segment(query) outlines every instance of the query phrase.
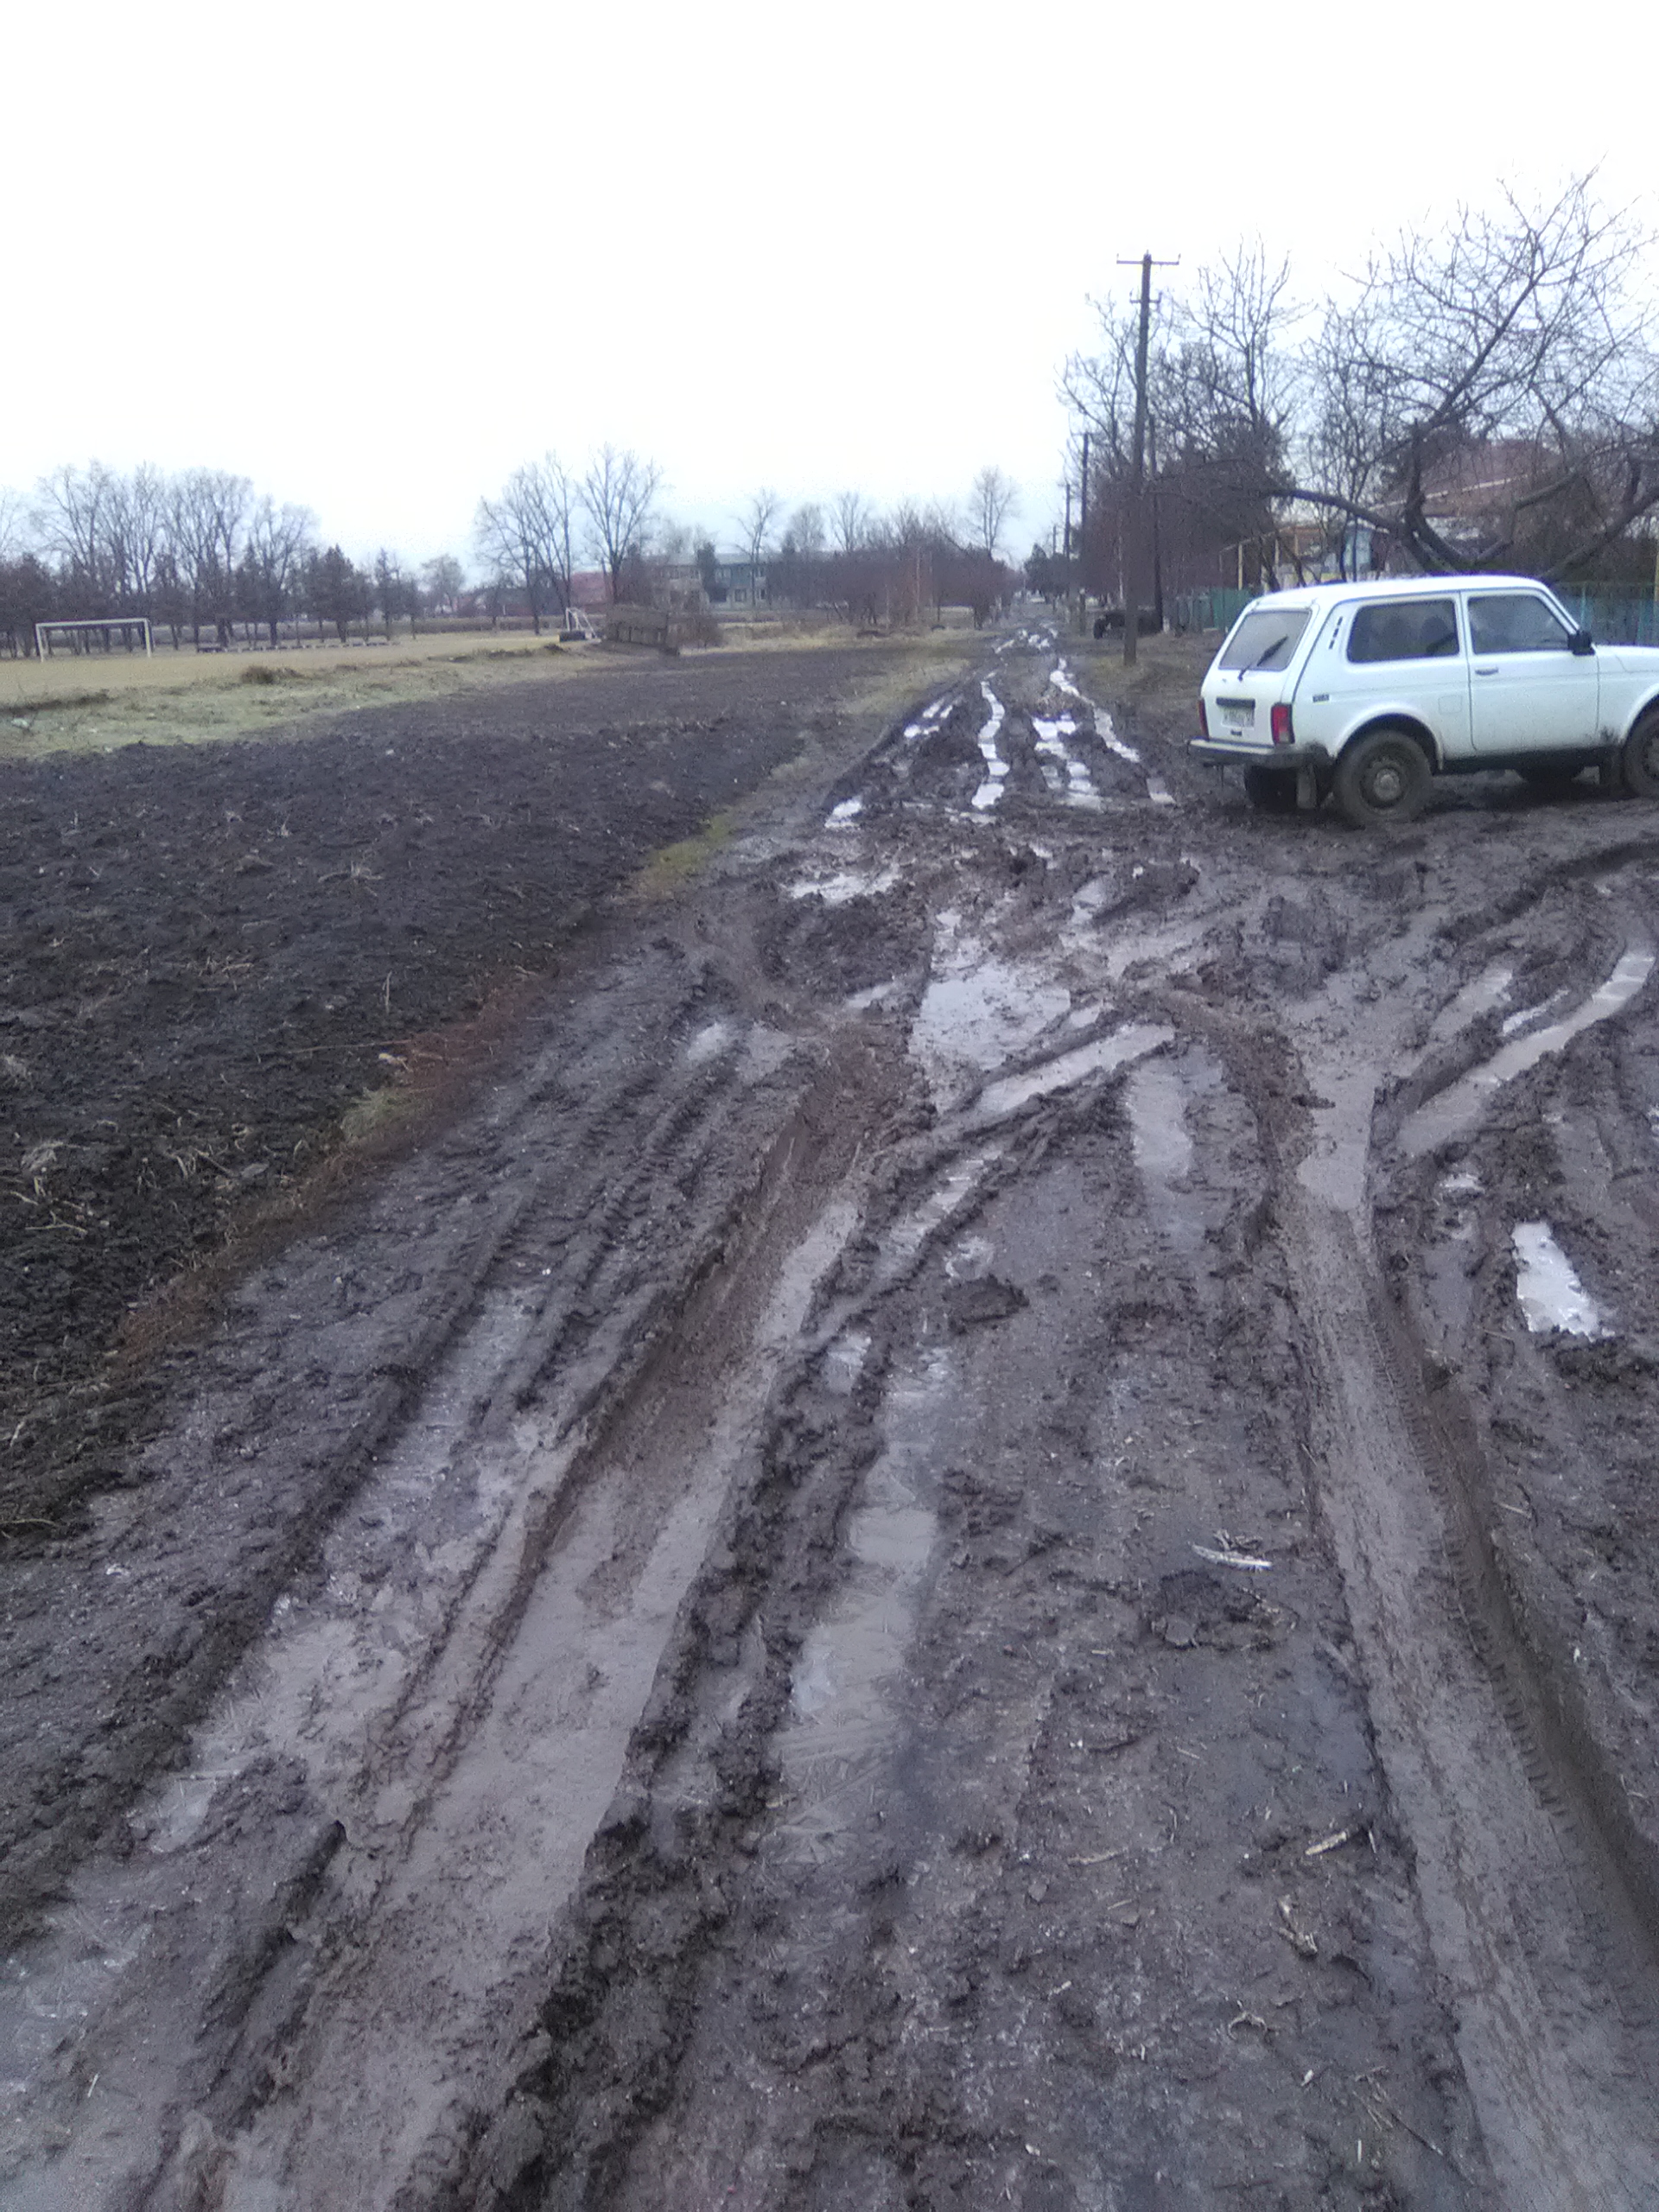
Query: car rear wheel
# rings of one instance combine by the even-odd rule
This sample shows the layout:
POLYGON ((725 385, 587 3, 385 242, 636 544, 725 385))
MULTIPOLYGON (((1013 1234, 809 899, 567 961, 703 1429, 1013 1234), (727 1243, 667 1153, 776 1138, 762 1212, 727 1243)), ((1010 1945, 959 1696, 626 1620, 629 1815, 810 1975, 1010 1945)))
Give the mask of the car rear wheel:
POLYGON ((1641 798, 1659 798, 1659 711, 1649 710, 1640 718, 1625 742, 1621 758, 1624 782, 1630 791, 1641 798))
POLYGON ((1344 753, 1337 767, 1333 788, 1340 812, 1351 825, 1361 828, 1408 823, 1418 817, 1427 799, 1431 772, 1429 764, 1415 739, 1402 730, 1382 728, 1362 737, 1344 753))
POLYGON ((1276 814, 1290 814, 1296 810, 1298 798, 1295 771, 1275 770, 1255 764, 1246 766, 1243 772, 1244 790, 1250 804, 1259 810, 1276 814))

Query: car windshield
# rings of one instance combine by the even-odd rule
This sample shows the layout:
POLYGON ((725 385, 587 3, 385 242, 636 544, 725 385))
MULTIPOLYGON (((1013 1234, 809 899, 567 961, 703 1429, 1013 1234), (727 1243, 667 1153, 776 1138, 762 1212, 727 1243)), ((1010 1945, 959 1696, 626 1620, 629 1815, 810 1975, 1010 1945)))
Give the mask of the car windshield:
POLYGON ((1271 609, 1258 607, 1246 613, 1226 644, 1218 664, 1221 670, 1243 673, 1254 670, 1270 671, 1284 669, 1309 620, 1308 608, 1271 609))

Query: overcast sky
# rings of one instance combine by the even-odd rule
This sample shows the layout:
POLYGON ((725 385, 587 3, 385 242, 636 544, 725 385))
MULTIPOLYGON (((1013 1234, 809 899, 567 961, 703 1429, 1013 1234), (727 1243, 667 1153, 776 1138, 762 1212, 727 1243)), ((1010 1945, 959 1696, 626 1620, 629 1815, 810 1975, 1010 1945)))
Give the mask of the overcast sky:
POLYGON ((746 495, 765 483, 791 502, 857 487, 876 502, 962 497, 980 467, 995 462, 1022 486, 1016 548, 1050 525, 1065 433, 1056 372, 1092 331, 1088 297, 1134 282, 1115 260, 1147 249, 1192 267, 1250 235, 1292 257, 1300 296, 1317 302, 1377 238, 1495 197, 1500 179, 1537 194, 1599 163, 1605 196, 1656 220, 1649 104, 1659 35, 1654 0, 1605 0, 1586 20, 1478 0, 1357 9, 1187 5, 995 10, 956 0, 551 7, 507 0, 478 11, 340 1, 113 8, 96 0, 69 22, 42 8, 8 24, 0 174, 10 238, 0 483, 23 492, 61 461, 226 466, 306 506, 351 553, 469 554, 474 505, 519 461, 551 448, 574 464, 606 439, 661 464, 667 513, 730 541, 746 495))

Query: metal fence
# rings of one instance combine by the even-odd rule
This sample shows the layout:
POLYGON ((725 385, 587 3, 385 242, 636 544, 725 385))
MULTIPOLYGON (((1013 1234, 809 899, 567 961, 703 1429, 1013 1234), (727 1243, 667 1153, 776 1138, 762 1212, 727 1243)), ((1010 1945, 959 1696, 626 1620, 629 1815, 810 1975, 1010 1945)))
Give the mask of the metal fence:
MULTIPOLYGON (((1594 593, 1557 588, 1556 594, 1568 612, 1599 642, 1609 644, 1659 645, 1659 601, 1646 594, 1594 593)), ((1226 631, 1255 594, 1249 591, 1219 588, 1178 595, 1166 601, 1167 625, 1176 631, 1226 631)))
POLYGON ((1178 632, 1230 629, 1236 616, 1258 594, 1247 590, 1218 588, 1210 590, 1177 595, 1166 601, 1166 614, 1168 626, 1178 632))
POLYGON ((1594 594, 1557 588, 1556 594, 1571 614, 1599 642, 1609 644, 1659 645, 1659 602, 1647 595, 1594 594))

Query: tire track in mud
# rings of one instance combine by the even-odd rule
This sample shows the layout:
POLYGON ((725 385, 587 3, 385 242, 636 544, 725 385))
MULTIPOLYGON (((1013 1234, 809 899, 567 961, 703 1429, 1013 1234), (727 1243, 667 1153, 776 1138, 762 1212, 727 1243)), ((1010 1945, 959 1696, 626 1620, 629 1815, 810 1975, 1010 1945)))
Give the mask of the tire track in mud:
MULTIPOLYGON (((1276 1188, 1255 1218, 1290 1263, 1295 1306, 1324 1338, 1306 1421, 1325 1473, 1325 1510, 1341 1556, 1389 1771, 1450 1987, 1489 2145, 1497 2158, 1505 2204, 1643 2203, 1651 2193, 1651 2114, 1629 2079, 1642 2031, 1593 1985, 1605 1932, 1594 1871, 1558 1834, 1523 1717, 1482 1667, 1494 1654, 1466 1640, 1466 1597, 1448 1569, 1420 1437, 1374 1272, 1344 1223, 1363 1198, 1371 1109, 1388 1055, 1359 1065, 1292 1021, 1302 1048, 1325 1170, 1307 1189, 1289 1179, 1296 1122, 1269 1096, 1262 1126, 1281 1128, 1276 1188), (1502 1825, 1495 1838, 1482 1825, 1494 1813, 1502 1825)), ((601 2164, 578 2171, 547 2163, 545 2143, 516 2167, 499 2139, 478 2179, 480 2203, 657 2202, 652 2158, 630 2164, 638 2114, 614 2131, 642 2084, 612 2068, 601 2164)), ((814 2204, 858 2196, 885 2203, 923 2183, 919 2136, 912 2134, 896 2168, 874 2113, 848 2119, 829 2164, 821 2164, 822 2105, 812 2138, 784 2145, 787 2183, 766 2183, 757 2166, 734 2201, 814 2204)), ((671 2032, 656 2048, 645 2101, 676 2114, 660 2155, 685 2115, 672 2100, 686 2049, 671 2032)), ((843 1999, 815 2005, 825 2040, 804 2046, 808 2059, 885 2047, 869 2029, 835 2025, 843 1999)), ((1000 2147, 933 2107, 920 2133, 982 2161, 1000 2147)), ((521 2142, 538 2138, 550 2080, 532 2069, 517 2120, 521 2142)), ((988 2200, 1030 2189, 1033 2170, 1025 2168, 982 2177, 988 2200)), ((718 1985, 721 1916, 703 1928, 696 1963, 718 1985)), ((585 2093, 568 2074, 556 2107, 582 2136, 585 2093)), ((683 2167, 681 2181, 719 2192, 731 2164, 683 2167)), ((1067 2202, 1058 2166, 1044 2162, 1033 2202, 1067 2202)), ((1407 928, 1406 962, 1426 950, 1435 925, 1407 928)), ((1108 960, 1117 980, 1146 952, 1145 942, 1108 960)), ((1242 1058, 1247 1092, 1262 1057, 1259 1039, 1242 1058)), ((1031 1719, 1021 1726, 1027 1769, 1041 1729, 1031 1719)), ((1169 940, 1191 949, 1205 932, 1187 925, 1169 940)), ((1421 2148, 1433 2136, 1433 2122, 1402 2131, 1421 2148)), ((1257 894, 1256 914, 1272 922, 1270 893, 1257 894)), ((1465 2153, 1465 2170, 1478 2191, 1479 2157, 1465 2153)), ((715 2074, 729 2080, 734 2043, 715 2074)), ((1430 2201, 1421 2177, 1411 2201, 1430 2201)), ((1367 2124, 1389 2126, 1373 2107, 1367 2124)))
MULTIPOLYGON (((1486 1533, 1497 1510, 1476 1432, 1452 1374, 1435 1374, 1381 1282, 1366 1209, 1370 1139, 1386 1058, 1364 1058, 1355 1023, 1344 1044, 1303 1018, 1300 1039, 1321 1126, 1298 1170, 1287 1244, 1319 1374, 1312 1436, 1389 1769, 1417 1846, 1419 1877, 1438 1956, 1454 1991, 1461 2047, 1506 2203, 1536 2208, 1645 2205, 1659 2194, 1659 2102, 1645 2087, 1656 2078, 1653 2012, 1655 1897, 1644 1854, 1632 1853, 1628 1809, 1600 1765, 1590 1732, 1576 1741, 1559 1690, 1563 1660, 1523 1630, 1486 1533)), ((1427 1149, 1475 1120, 1497 1085, 1466 1071, 1475 1055, 1466 1042, 1434 1059, 1432 1083, 1407 1079, 1387 1116, 1409 1139, 1421 1123, 1427 1149)), ((1617 1011, 1617 993, 1562 1021, 1550 1046, 1565 1048, 1580 1026, 1617 1011)), ((1407 929, 1404 963, 1438 923, 1418 918, 1407 929)))
MULTIPOLYGON (((1318 2004, 1348 2005, 1343 1961, 1325 1967, 1322 1993, 1284 1984, 1287 1926, 1311 1959, 1332 1925, 1397 1981, 1415 1944, 1408 1897, 1348 1876, 1306 1893, 1284 1827, 1317 1836, 1345 1798, 1375 1857, 1386 1813, 1359 1734, 1330 1730, 1331 1708, 1358 1703, 1338 1658, 1332 1678, 1300 1613, 1345 1634, 1281 1535, 1271 1603, 1196 1562, 1197 1542, 1252 1489, 1234 1464, 1243 1423, 1224 1422, 1215 1501, 1202 1502, 1195 1427, 1148 1448, 1130 1342, 1198 1295, 1211 1226, 1241 1254, 1258 1206, 1171 1161, 1171 1085, 1147 1076, 1135 1108, 1134 1166, 1123 1132, 1097 1135, 1112 1089, 1036 1093, 995 1162, 959 1150, 976 1112, 964 1106, 919 1207, 913 1175, 866 1259, 867 1288, 832 1285, 811 1355, 785 1403, 785 1436, 837 1440, 830 1466, 794 1461, 796 1484, 845 1516, 839 1556, 821 1540, 810 1588, 764 1554, 742 1561, 742 1588, 760 1593, 732 1649, 685 1696, 683 1738, 645 1758, 634 1779, 632 1847, 598 1872, 546 2018, 554 2049, 526 2071, 518 2101, 483 2146, 458 2202, 482 2206, 894 2203, 912 2190, 989 2203, 1043 2176, 1145 2187, 1160 2162, 1189 2189, 1249 2186, 1286 2157, 1275 2096, 1295 2101, 1294 2133, 1336 2164, 1357 2113, 1356 2182, 1411 2176, 1420 2202, 1473 2202, 1446 2151, 1467 2117, 1360 2097, 1358 2050, 1318 2004), (1201 1267, 1192 1289, 1147 1293, 1147 1263, 1125 1268, 1116 1415, 1102 1409, 1138 1473, 1102 1491, 1081 1408, 1043 1416, 1044 1452, 1019 1446, 960 1355, 917 1322, 941 1304, 963 1331, 1031 1327, 1066 1363, 1035 1370, 1050 1386, 1092 1354, 1094 1330, 1046 1278, 1063 1268, 1090 1309, 1077 1164, 1103 1145, 1163 1219, 1149 1248, 1201 1267), (1240 1881, 1236 1830, 1184 1840, 1188 1758, 1233 1764, 1232 1788, 1256 1786, 1226 1738, 1259 1690, 1240 1670, 1274 1682, 1294 1651, 1303 1726, 1350 1777, 1308 1784, 1279 1767, 1240 1881), (1194 2113, 1190 2145, 1164 2109, 1172 2078, 1232 2105, 1243 2082, 1217 2090, 1216 2040, 1231 2024, 1344 2063, 1313 2101, 1283 2044, 1265 2082, 1252 2052, 1230 2057, 1261 2109, 1219 2156, 1194 2113), (1249 1910, 1256 2005, 1235 1984, 1224 2003, 1184 1923, 1249 1910), (1150 1582, 1135 1580, 1140 1506, 1174 1487, 1181 1532, 1153 1535, 1150 1582), (1160 1446, 1186 1463, 1175 1486, 1157 1475, 1160 1446), (1181 1686, 1198 1665, 1218 1670, 1207 1697, 1181 1686), (1106 1973, 1083 1930, 1105 1914, 1106 1973), (731 1762, 741 1743, 747 1789, 734 1802, 731 1762), (1040 1484, 1032 1461, 1066 1462, 1040 1484), (1040 1910, 1065 1885, 1067 1911, 1040 1910), (671 1825, 699 1813, 690 1840, 671 1825)), ((769 1535, 792 1548, 810 1501, 769 1535)), ((1421 2095, 1411 2064, 1392 2093, 1409 2106, 1421 2095)))
MULTIPOLYGON (((1114 1501, 1075 1413, 1042 1416, 1055 1446, 996 1469, 997 1410, 951 1363, 952 1327, 1021 1331, 1092 1232, 1037 1194, 1085 1148, 1124 1075, 1065 1041, 1036 991, 1040 1046, 1015 1025, 969 1082, 947 1077, 932 1167, 918 1160, 870 1210, 870 1231, 831 1288, 768 1453, 796 1493, 787 1516, 741 1510, 734 1621, 684 1681, 671 1742, 648 1738, 574 1916, 568 1951, 516 2098, 467 2166, 454 2201, 474 2206, 817 2205, 1102 2201, 1102 2189, 1270 2187, 1292 2142, 1304 2143, 1332 2202, 1391 2179, 1422 2204, 1485 2202, 1467 2110, 1431 2054, 1438 2025, 1409 1885, 1346 1881, 1298 1899, 1310 1859, 1358 1837, 1402 1870, 1363 1721, 1345 1739, 1333 1713, 1361 1713, 1340 1602, 1313 1548, 1274 1552, 1290 1611, 1225 1586, 1240 1528, 1256 1544, 1266 1475, 1226 1464, 1208 1503, 1188 1466, 1173 1485, 1185 1531, 1138 1580, 1134 1477, 1114 1501), (1279 1764, 1243 1866, 1255 1891, 1250 1937, 1209 1924, 1198 1898, 1235 1900, 1254 1758, 1239 1765, 1217 1834, 1184 1845, 1163 1881, 1195 1761, 1225 1762, 1257 1733, 1180 1706, 1185 1742, 1147 1721, 1185 1671, 1245 1637, 1274 1681, 1292 1637, 1299 1726, 1353 1765, 1350 1820, 1336 1827, 1297 1764, 1279 1764), (1333 1911, 1341 1929, 1322 1999, 1361 1974, 1389 2064, 1385 2090, 1329 2012, 1316 2028, 1277 1970, 1321 1952, 1307 1921, 1333 1911), (1101 1915, 1138 1959, 1039 1979, 1033 1944, 1007 1931, 1066 1881, 1065 1945, 1101 1915), (1130 1837, 1103 1850, 1056 1848, 1054 1820, 1102 1839, 1099 1804, 1066 1802, 1057 1770, 1077 1758, 1113 1762, 1101 1780, 1130 1837), (1091 1618, 1059 1629, 1049 1587, 1078 1547, 1109 1554, 1078 1578, 1091 1618), (992 1627, 970 1600, 926 1625, 952 1575, 991 1576, 992 1627), (932 1711, 934 1667, 952 1681, 932 1744, 893 1709, 932 1711), (1199 2116, 1219 2096, 1239 2139, 1218 2150, 1199 2116), (1023 1251, 1014 1284, 984 1271, 1007 1244, 1023 1251), (1088 1732, 1127 1697, 1128 1720, 1110 1741, 1088 1732), (1269 2094, 1238 2040, 1274 2053, 1269 2094), (1116 1525, 1075 1524, 1082 1490, 1116 1525), (1268 1977, 1281 1983, 1258 2012, 1243 1992, 1268 1977), (1202 1993, 1187 2006, 1176 1993, 1202 1960, 1202 1993), (963 1153, 988 1116, 1009 1133, 963 1153), (1046 1490, 1038 1467, 1065 1459, 1065 1479, 1046 1490), (1209 1974, 1239 1971, 1225 2007, 1209 1974), (941 1565, 946 1525, 968 1544, 941 1565), (1327 2063, 1294 2069, 1295 2047, 1327 2063)), ((1132 1448, 1140 1344, 1224 1281, 1219 1353, 1233 1391, 1261 1389, 1249 1359, 1271 1187, 1210 1194, 1225 1223, 1219 1268, 1172 1135, 1171 1091, 1147 1077, 1103 1224, 1114 1260, 1127 1239, 1192 1289, 1133 1289, 1103 1371, 1097 1323, 1081 1315, 1065 1355, 1128 1392, 1114 1425, 1132 1448)), ((1083 968, 1116 983, 1147 950, 1101 931, 1083 968)), ((1144 1023, 1142 1052, 1172 1040, 1144 1023)))
POLYGON ((1533 1702, 1513 1625, 1490 1607, 1491 1588, 1454 1570, 1468 1554, 1441 1535, 1441 1501, 1416 1448, 1365 1266, 1340 1226, 1312 1215, 1294 1243, 1301 1313, 1311 1321, 1325 1382, 1313 1428, 1325 1508, 1335 1537, 1384 1759, 1416 1849, 1417 1874, 1439 1959, 1451 1985, 1462 2051, 1506 2206, 1547 2209, 1646 2205, 1659 2193, 1659 2109, 1637 2121, 1630 2082, 1633 2022, 1590 1992, 1590 1961, 1606 1969, 1617 1953, 1608 1894, 1558 1832, 1555 1814, 1574 1793, 1533 1702))
MULTIPOLYGON (((524 1977, 541 1995, 541 1931, 575 1884, 591 1836, 611 1796, 681 1600, 702 1560, 736 1459, 768 1390, 778 1349, 794 1334, 805 1299, 853 1228, 857 1211, 824 1171, 848 1166, 845 1147, 834 1147, 804 1174, 798 1123, 781 1138, 729 1235, 717 1285, 707 1270, 676 1317, 672 1342, 618 1390, 618 1414, 581 1446, 543 1526, 511 1568, 514 1599, 483 1608, 488 1659, 445 1649, 447 1681, 427 1694, 454 1734, 384 1896, 371 1905, 384 1934, 366 1976, 348 1961, 335 1990, 319 1992, 319 2022, 296 2056, 312 2088, 296 2147, 296 2114, 273 2107, 238 2152, 238 2183, 268 2170, 299 2202, 340 2190, 355 2204, 390 2201, 387 2175, 430 2173, 477 2109, 500 2094, 491 2069, 525 2024, 524 1977), (406 2114, 401 2141, 362 2138, 353 2120, 367 2082, 376 2109, 406 2114), (521 1991, 478 1980, 474 1961, 517 1958, 521 1991), (750 1338, 748 1354, 711 1389, 709 1370, 729 1367, 732 1336, 750 1338)), ((807 1102, 806 1122, 821 1140, 831 1116, 823 1097, 807 1102)), ((400 1743, 391 1762, 394 1773, 427 1766, 400 1743)))
MULTIPOLYGON (((361 2087, 371 2037, 348 2037, 320 2078, 305 2025, 319 2012, 393 2037, 399 2056, 380 2082, 401 2126, 431 2126, 445 2069, 422 2077, 409 2003, 410 1956, 428 1958, 436 1933, 417 1889, 397 1906, 397 1872, 423 1851, 441 1868, 445 1831, 461 1859, 480 1719, 511 1690, 534 1700, 531 1680, 513 1676, 515 1637, 549 1583, 546 1564, 581 1548, 575 1526, 623 1408, 736 1392, 726 1418, 761 1385, 728 1379, 733 1348, 771 1283, 852 1219, 831 1215, 813 1230, 808 1216, 849 1163, 862 1111, 848 1111, 853 1092, 863 1106, 882 1086, 878 1060, 802 1065, 747 1025, 729 1024, 729 1046, 676 1010, 653 1075, 613 1086, 586 1122, 628 1164, 590 1166, 581 1120, 495 1220, 394 1445, 388 1427, 349 1522, 329 1538, 325 1582, 296 1605, 284 1599, 269 1660, 257 1658, 222 1699, 188 1777, 139 1814, 137 1881, 112 1887, 94 1869, 57 1917, 66 1938, 35 1955, 33 1987, 56 1988, 59 2017, 78 2022, 71 2051, 9 2023, 14 2048, 35 2060, 3 2145, 14 2156, 45 2124, 70 2145, 40 2202, 59 2202, 73 2170, 89 2204, 118 2173, 139 2182, 147 2202, 248 2187, 261 2159, 282 2171, 289 2152, 254 2140, 266 2115, 292 2118, 296 2088, 353 2080, 361 2087), (161 1901, 175 1867, 189 1867, 189 1924, 168 1928, 161 1901), (671 1261, 639 1225, 654 1216, 658 1232, 681 1220, 694 1232, 671 1261), (222 1866, 226 1815, 239 1834, 266 1808, 265 1834, 222 1866), (212 1999, 207 2044, 190 2056, 204 1981, 212 1999), (671 1364, 706 1339, 709 1369, 677 1376, 671 1364), (744 1041, 760 1035, 760 1065, 744 1070, 744 1041), (767 1149, 744 1160, 744 1144, 761 1134, 767 1149), (83 2108, 88 2080, 101 2092, 99 2109, 83 2108), (88 1930, 99 1957, 78 1962, 88 1930)), ((702 1555, 683 1469, 670 1466, 681 1525, 653 1528, 634 1582, 657 1570, 637 1647, 627 1637, 613 1658, 612 1750, 619 1764, 683 1586, 702 1555)), ((435 2009, 430 2025, 463 2070, 486 2064, 492 1980, 513 1948, 476 1897, 462 1977, 481 1965, 468 2032, 435 2009)), ((346 2181, 338 2142, 323 2148, 324 2167, 287 2201, 327 2202, 346 2181)), ((550 1106, 543 1083, 502 1139, 506 1155, 530 1146, 550 1106)), ((359 2120, 369 2172, 351 2201, 376 2202, 386 2145, 359 2120)), ((731 1435, 704 1471, 705 1513, 721 1492, 731 1435)), ((556 1827, 588 1840, 579 1811, 556 1807, 556 1827)), ((613 1546, 588 1566, 616 1579, 613 1546)), ((531 1924, 549 1909, 531 1881, 531 1924)))
MULTIPOLYGON (((1503 1698, 1535 1784, 1566 1825, 1587 1899, 1596 1900, 1602 1968, 1632 2024, 1651 2041, 1659 2024, 1652 1994, 1659 1974, 1659 1852, 1633 1819, 1630 1796, 1593 1723, 1573 1660, 1550 1622, 1537 1618, 1500 1560, 1492 1537, 1499 1491, 1465 1379, 1437 1361, 1422 1338, 1409 1297, 1386 1298, 1372 1276, 1373 1331, 1385 1347, 1399 1404, 1444 1510, 1470 1631, 1503 1698)), ((1519 1037, 1429 1096, 1400 1122, 1395 1141, 1405 1160, 1435 1175, 1442 1148, 1476 1131, 1503 1085, 1564 1053, 1582 1032, 1622 1014, 1647 985, 1654 963, 1649 940, 1629 939, 1607 979, 1543 1027, 1523 1027, 1519 1037)))
POLYGON ((827 827, 878 824, 895 808, 957 813, 983 824, 1007 810, 1010 799, 1034 819, 1053 820, 1053 806, 1093 813, 1176 804, 1162 777, 1145 772, 1139 752, 1117 734, 1111 715, 1080 689, 1050 633, 1038 633, 1021 641, 986 675, 941 694, 903 722, 836 790, 827 827), (1049 663, 1046 672, 1029 663, 1049 663))

